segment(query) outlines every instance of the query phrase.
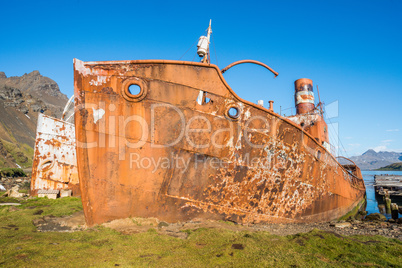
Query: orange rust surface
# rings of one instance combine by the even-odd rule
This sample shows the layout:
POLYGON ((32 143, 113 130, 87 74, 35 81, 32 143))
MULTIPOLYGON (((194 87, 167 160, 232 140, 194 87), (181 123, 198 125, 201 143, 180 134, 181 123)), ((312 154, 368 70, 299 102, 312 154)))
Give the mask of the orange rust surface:
POLYGON ((328 127, 323 117, 323 115, 317 112, 317 113, 298 114, 294 116, 290 116, 286 118, 297 124, 301 126, 303 130, 312 136, 319 144, 323 145, 323 142, 329 143, 328 127))
POLYGON ((188 220, 195 217, 202 218, 231 220, 244 223, 265 222, 315 222, 331 220, 346 214, 364 198, 365 188, 362 177, 351 174, 309 133, 298 124, 262 107, 241 99, 229 88, 217 66, 208 64, 167 61, 84 62, 74 60, 75 116, 78 167, 84 212, 88 226, 116 219, 133 216, 156 217, 169 222, 188 220), (141 91, 131 94, 127 87, 133 84, 141 86, 141 91), (237 115, 231 117, 230 108, 237 110, 237 115))
POLYGON ((38 190, 54 190, 71 189, 74 196, 80 196, 79 182, 76 155, 75 132, 73 125, 64 121, 43 114, 39 114, 34 153, 33 168, 31 182, 31 195, 37 195, 38 190))

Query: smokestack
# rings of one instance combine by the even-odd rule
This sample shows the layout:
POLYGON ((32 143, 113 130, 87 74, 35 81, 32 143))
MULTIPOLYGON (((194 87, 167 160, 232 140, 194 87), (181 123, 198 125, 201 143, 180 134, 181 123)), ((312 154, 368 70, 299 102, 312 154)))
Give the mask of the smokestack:
POLYGON ((305 114, 310 112, 314 110, 315 107, 314 102, 313 83, 311 79, 303 78, 302 78, 295 81, 295 98, 296 114, 305 114))
POLYGON ((273 105, 274 101, 270 100, 269 103, 269 110, 272 111, 273 111, 273 105))

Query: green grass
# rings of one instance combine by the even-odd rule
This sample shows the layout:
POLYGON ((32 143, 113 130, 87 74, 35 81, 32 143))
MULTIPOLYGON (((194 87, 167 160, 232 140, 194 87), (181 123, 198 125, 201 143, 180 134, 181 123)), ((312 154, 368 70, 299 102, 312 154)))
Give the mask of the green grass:
POLYGON ((7 151, 12 157, 18 165, 19 165, 23 168, 27 168, 32 166, 33 159, 34 149, 30 147, 26 144, 18 144, 15 140, 15 143, 11 143, 4 140, 0 140, 7 151))
MULTIPOLYGON (((263 232, 233 231, 225 229, 203 228, 185 231, 189 234, 186 240, 158 234, 156 229, 150 228, 147 232, 128 235, 103 227, 97 227, 73 233, 37 232, 32 222, 33 219, 49 215, 59 216, 71 214, 82 209, 80 198, 66 198, 54 200, 43 198, 37 198, 23 201, 18 211, 9 211, 9 207, 0 207, 0 266, 9 267, 84 267, 90 266, 99 267, 109 267, 117 265, 125 267, 131 266, 140 267, 277 267, 349 267, 373 265, 378 266, 401 266, 402 250, 402 242, 378 236, 357 236, 345 237, 315 229, 308 233, 282 237, 263 232), (37 210, 43 210, 42 215, 33 215, 37 210)), ((18 202, 18 200, 10 198, 0 198, 0 202, 18 202)))
POLYGON ((29 145, 24 143, 24 144, 21 145, 22 148, 26 154, 26 155, 33 156, 34 154, 34 148, 30 147, 29 145))

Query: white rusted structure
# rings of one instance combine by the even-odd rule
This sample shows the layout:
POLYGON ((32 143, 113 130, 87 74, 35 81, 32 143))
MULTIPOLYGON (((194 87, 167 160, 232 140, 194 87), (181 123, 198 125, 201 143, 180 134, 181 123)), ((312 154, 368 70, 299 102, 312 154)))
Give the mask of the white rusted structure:
POLYGON ((31 184, 31 195, 37 195, 39 190, 57 190, 68 189, 72 190, 73 195, 80 195, 76 153, 75 128, 73 124, 43 114, 39 114, 37 128, 31 184))

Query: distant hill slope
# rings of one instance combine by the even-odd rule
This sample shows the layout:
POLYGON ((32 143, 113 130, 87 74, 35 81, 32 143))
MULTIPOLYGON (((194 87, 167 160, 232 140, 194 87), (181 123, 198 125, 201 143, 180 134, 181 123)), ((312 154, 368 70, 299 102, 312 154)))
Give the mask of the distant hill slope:
POLYGON ((398 162, 400 163, 394 163, 390 165, 377 169, 377 170, 384 171, 402 171, 402 162, 398 162))
POLYGON ((42 76, 37 70, 19 77, 7 77, 4 72, 0 72, 0 168, 5 167, 30 167, 32 163, 33 150, 35 139, 38 113, 42 112, 51 116, 60 117, 65 104, 68 101, 67 96, 60 92, 59 88, 56 82, 49 78, 42 76))
POLYGON ((390 152, 386 152, 382 151, 378 153, 371 149, 364 153, 360 156, 354 156, 349 159, 353 160, 362 170, 375 170, 388 165, 402 161, 402 153, 390 152))

